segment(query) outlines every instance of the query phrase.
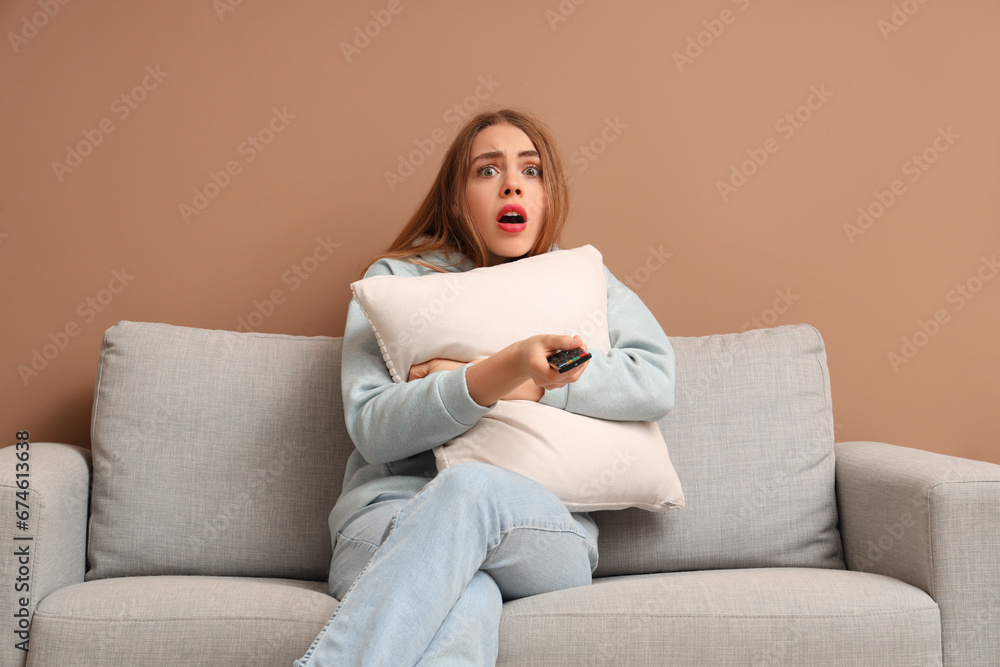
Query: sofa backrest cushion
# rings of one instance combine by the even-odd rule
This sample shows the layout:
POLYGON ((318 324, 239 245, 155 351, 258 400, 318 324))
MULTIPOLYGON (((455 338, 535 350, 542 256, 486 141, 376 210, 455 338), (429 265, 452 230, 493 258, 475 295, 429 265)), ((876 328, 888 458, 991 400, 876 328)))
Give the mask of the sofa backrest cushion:
POLYGON ((685 509, 664 513, 651 513, 633 509, 593 514, 600 530, 598 575, 777 566, 843 568, 835 493, 832 404, 824 343, 817 329, 804 324, 701 337, 671 337, 676 357, 675 408, 659 423, 686 495, 685 509))
MULTIPOLYGON (((327 517, 340 491, 346 461, 353 448, 344 423, 340 386, 341 339, 206 330, 159 324, 122 322, 107 331, 102 346, 93 415, 92 442, 94 466, 87 578, 164 574, 256 576, 326 580, 331 554, 327 517)), ((671 337, 676 357, 675 407, 659 424, 686 496, 684 509, 657 514, 636 509, 592 513, 600 528, 599 576, 688 570, 781 566, 843 568, 835 495, 832 408, 824 344, 817 330, 806 324, 703 337, 671 337)))
POLYGON ((341 339, 203 330, 162 324, 121 322, 106 332, 101 349, 92 420, 93 479, 87 579, 137 575, 182 574, 250 576, 326 580, 332 553, 327 517, 340 491, 346 459, 352 448, 344 422, 340 389, 341 339))

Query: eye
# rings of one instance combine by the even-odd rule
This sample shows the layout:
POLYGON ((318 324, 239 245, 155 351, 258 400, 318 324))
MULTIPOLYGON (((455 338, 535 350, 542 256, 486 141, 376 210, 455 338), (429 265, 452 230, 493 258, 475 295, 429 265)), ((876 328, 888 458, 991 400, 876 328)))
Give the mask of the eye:
POLYGON ((476 173, 480 176, 488 178, 492 177, 500 173, 494 166, 490 165, 486 165, 478 169, 476 173))
POLYGON ((525 175, 534 178, 541 177, 542 171, 540 167, 535 165, 532 165, 527 167, 524 171, 525 175))

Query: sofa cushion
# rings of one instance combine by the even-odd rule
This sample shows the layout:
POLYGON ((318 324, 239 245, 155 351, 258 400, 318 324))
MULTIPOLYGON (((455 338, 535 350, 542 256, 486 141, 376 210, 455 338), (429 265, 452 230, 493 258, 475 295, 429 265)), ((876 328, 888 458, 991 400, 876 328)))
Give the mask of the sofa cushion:
POLYGON ((340 339, 206 330, 160 324, 121 322, 106 332, 101 350, 92 421, 93 479, 87 579, 121 576, 176 574, 235 575, 326 580, 332 553, 327 518, 338 494, 350 445, 340 399, 340 339))
POLYGON ((592 585, 506 602, 501 621, 498 666, 523 667, 558 665, 680 667, 815 665, 833 667, 918 665, 928 667, 941 665, 940 609, 924 591, 887 577, 853 572, 794 568, 754 569, 676 573, 597 579, 592 585))
POLYGON ((675 406, 660 423, 675 469, 684 486, 685 510, 656 514, 633 510, 593 515, 600 529, 600 562, 596 575, 609 575, 708 569, 780 566, 843 568, 836 501, 831 392, 823 340, 815 328, 803 324, 700 337, 670 337, 676 356, 675 406))
MULTIPOLYGON (((598 579, 593 584, 505 603, 501 620, 499 665, 522 667, 558 665, 710 666, 751 665, 921 665, 940 665, 940 618, 938 606, 921 590, 890 578, 863 573, 788 568, 679 573, 598 579)), ((33 621, 28 667, 58 665, 145 665, 151 667, 238 667, 290 665, 305 652, 338 605, 325 591, 325 583, 251 578, 162 576, 114 578, 77 584, 58 590, 41 601, 33 621)))
POLYGON ((133 665, 183 667, 202 665, 239 667, 289 665, 304 654, 339 603, 326 593, 326 583, 238 577, 152 576, 114 578, 77 584, 56 591, 41 601, 32 623, 28 666, 81 665, 133 665))

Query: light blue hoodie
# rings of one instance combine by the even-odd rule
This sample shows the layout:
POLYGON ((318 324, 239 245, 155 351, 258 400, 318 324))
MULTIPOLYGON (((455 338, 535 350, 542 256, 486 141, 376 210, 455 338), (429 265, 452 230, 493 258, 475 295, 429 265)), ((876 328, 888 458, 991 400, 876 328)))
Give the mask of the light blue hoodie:
MULTIPOLYGON (((350 301, 343 342, 342 389, 346 428, 356 448, 347 464, 342 492, 328 520, 334 536, 351 515, 383 493, 401 492, 411 495, 419 491, 437 471, 432 449, 466 432, 496 405, 480 406, 470 397, 465 374, 467 367, 433 373, 416 382, 393 383, 369 323, 355 298, 350 301)), ((615 278, 605 266, 611 348, 607 354, 596 352, 578 381, 558 389, 545 391, 541 403, 597 418, 630 421, 657 421, 666 415, 673 405, 675 372, 673 348, 660 325, 637 295, 615 278)), ((435 271, 405 259, 380 259, 367 270, 365 277, 384 275, 412 276, 429 274, 435 271)), ((455 273, 475 268, 468 258, 453 268, 446 266, 457 257, 435 252, 417 258, 455 273)), ((588 515, 575 514, 596 541, 597 529, 588 515)))

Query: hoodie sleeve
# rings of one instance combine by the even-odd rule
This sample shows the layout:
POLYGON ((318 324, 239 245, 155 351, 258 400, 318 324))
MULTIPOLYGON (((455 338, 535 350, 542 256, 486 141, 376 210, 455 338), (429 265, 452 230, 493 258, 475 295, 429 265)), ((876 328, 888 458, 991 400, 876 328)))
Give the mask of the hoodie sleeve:
MULTIPOLYGON (((419 381, 398 383, 392 381, 370 324, 356 299, 352 298, 348 311, 344 337, 341 381, 346 424, 351 439, 365 460, 371 463, 384 463, 399 460, 428 450, 464 433, 492 408, 481 406, 470 398, 465 375, 466 367, 453 371, 432 373, 419 381)), ((371 267, 364 277, 397 274, 402 262, 381 259, 371 267)))
POLYGON ((637 295, 614 277, 605 265, 608 308, 608 320, 611 348, 607 354, 594 351, 585 371, 576 382, 555 390, 547 390, 540 402, 572 412, 603 419, 629 421, 657 421, 668 413, 674 403, 675 363, 673 347, 657 320, 637 295))

